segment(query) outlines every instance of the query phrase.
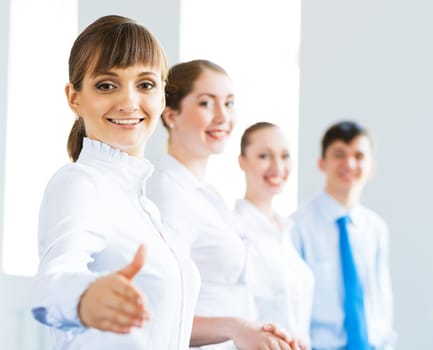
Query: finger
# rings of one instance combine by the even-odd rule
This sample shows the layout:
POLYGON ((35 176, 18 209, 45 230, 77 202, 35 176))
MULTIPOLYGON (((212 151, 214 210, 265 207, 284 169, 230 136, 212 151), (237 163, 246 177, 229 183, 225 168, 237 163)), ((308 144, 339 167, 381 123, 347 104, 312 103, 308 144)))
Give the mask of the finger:
POLYGON ((131 332, 132 327, 119 325, 119 324, 111 322, 110 320, 102 320, 98 326, 98 329, 105 331, 107 331, 122 334, 127 334, 131 332))
POLYGON ((279 340, 274 336, 273 335, 270 339, 269 344, 269 346, 268 344, 270 350, 281 350, 279 344, 279 340))
POLYGON ((279 349, 283 350, 294 350, 294 348, 292 349, 292 347, 286 342, 284 340, 278 339, 278 341, 279 349))
POLYGON ((144 245, 140 244, 134 257, 132 261, 126 266, 122 269, 118 271, 118 275, 119 274, 125 277, 130 280, 132 280, 142 267, 144 265, 146 256, 146 250, 144 245))
POLYGON ((138 304, 129 300, 116 295, 114 295, 109 298, 106 298, 104 301, 105 306, 111 310, 115 312, 123 313, 134 319, 139 320, 149 319, 150 315, 149 311, 145 308, 143 304, 138 304))
POLYGON ((144 297, 141 293, 129 280, 124 277, 120 275, 115 275, 115 278, 111 286, 112 290, 115 295, 131 302, 138 305, 143 306, 145 303, 144 297))
POLYGON ((283 340, 289 343, 290 342, 294 339, 291 337, 285 332, 281 330, 273 324, 266 324, 262 326, 262 330, 273 334, 283 340))
POLYGON ((134 326, 139 327, 141 326, 143 321, 140 319, 129 314, 125 313, 121 311, 110 309, 105 309, 105 310, 102 316, 104 320, 105 321, 109 321, 110 324, 115 325, 121 327, 132 327, 134 326))

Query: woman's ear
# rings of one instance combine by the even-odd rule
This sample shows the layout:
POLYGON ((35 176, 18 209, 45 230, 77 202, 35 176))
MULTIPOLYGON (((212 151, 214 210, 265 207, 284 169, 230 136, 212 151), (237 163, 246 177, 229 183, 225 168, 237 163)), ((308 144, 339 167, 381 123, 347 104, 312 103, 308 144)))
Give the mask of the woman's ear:
POLYGON ((78 115, 80 115, 79 108, 79 93, 76 91, 71 83, 67 83, 65 87, 65 92, 68 102, 69 106, 74 113, 78 115))
POLYGON ((245 171, 245 159, 243 155, 239 155, 238 158, 238 163, 241 170, 245 171))
POLYGON ((163 117, 164 122, 170 129, 174 127, 176 124, 176 118, 179 112, 169 107, 165 107, 162 114, 162 119, 163 117))

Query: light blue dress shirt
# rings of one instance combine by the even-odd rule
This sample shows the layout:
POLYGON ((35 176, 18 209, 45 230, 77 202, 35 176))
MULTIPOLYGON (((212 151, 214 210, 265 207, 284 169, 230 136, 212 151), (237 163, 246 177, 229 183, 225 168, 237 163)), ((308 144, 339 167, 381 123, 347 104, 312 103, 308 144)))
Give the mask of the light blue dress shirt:
POLYGON ((40 264, 38 272, 34 279, 31 302, 33 315, 39 321, 53 328, 54 349, 63 350, 152 350, 159 349, 181 350, 188 349, 196 300, 199 287, 198 271, 190 259, 170 248, 164 236, 165 232, 161 225, 158 209, 145 197, 144 186, 152 170, 151 164, 103 144, 86 138, 78 161, 65 166, 54 175, 47 186, 40 210, 39 231, 39 244, 40 264), (146 263, 133 280, 134 285, 145 295, 152 319, 144 322, 143 328, 134 328, 130 334, 124 335, 83 327, 77 315, 77 307, 80 297, 89 285, 99 277, 122 268, 131 261, 140 243, 144 243, 147 248, 146 263))
POLYGON ((344 215, 349 215, 352 221, 348 226, 349 238, 358 272, 361 279, 364 291, 364 297, 369 343, 377 349, 392 349, 395 338, 395 333, 393 329, 393 302, 388 258, 389 242, 389 232, 386 224, 381 217, 369 209, 357 204, 349 210, 343 207, 326 192, 322 193, 292 215, 293 223, 293 242, 295 247, 312 270, 315 277, 315 288, 310 335, 313 349, 344 349, 347 339, 344 327, 343 294, 343 286, 338 239, 339 235, 336 219, 344 215))

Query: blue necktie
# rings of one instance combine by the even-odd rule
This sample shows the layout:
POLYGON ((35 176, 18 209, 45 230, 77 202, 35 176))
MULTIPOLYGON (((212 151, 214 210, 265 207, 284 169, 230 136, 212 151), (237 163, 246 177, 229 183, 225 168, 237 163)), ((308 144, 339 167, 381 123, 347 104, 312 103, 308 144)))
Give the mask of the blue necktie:
POLYGON ((345 325, 347 336, 347 350, 364 350, 371 349, 368 343, 368 337, 365 313, 362 283, 361 282, 357 272, 354 259, 349 241, 347 225, 350 221, 349 216, 344 216, 337 219, 337 223, 340 235, 339 243, 340 247, 341 261, 344 289, 344 301, 345 325))

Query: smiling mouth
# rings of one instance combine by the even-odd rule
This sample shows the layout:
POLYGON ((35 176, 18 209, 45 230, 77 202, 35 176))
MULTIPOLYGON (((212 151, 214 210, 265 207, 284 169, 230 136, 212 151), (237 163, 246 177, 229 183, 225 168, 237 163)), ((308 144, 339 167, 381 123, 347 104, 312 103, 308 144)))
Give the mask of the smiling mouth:
POLYGON ((215 139, 221 139, 227 137, 229 134, 229 132, 225 130, 214 130, 212 131, 206 131, 206 134, 215 139))
POLYGON ((279 186, 284 183, 285 180, 281 177, 267 177, 266 180, 269 183, 274 186, 279 186))
POLYGON ((136 125, 140 123, 145 119, 143 118, 136 118, 132 119, 107 119, 112 123, 118 125, 136 125))

